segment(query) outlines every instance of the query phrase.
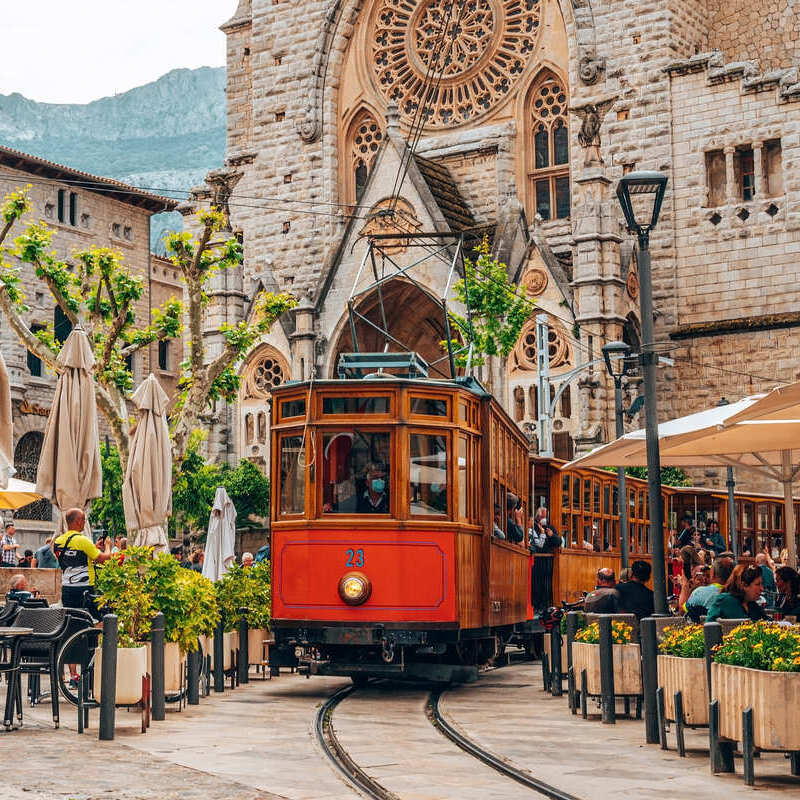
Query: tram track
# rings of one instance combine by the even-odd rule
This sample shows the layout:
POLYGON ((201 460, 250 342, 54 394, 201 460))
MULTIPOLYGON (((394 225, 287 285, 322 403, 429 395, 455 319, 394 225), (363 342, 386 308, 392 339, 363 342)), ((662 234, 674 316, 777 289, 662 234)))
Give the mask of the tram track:
POLYGON ((503 775, 552 800, 582 800, 574 795, 569 794, 537 778, 530 773, 513 766, 498 756, 483 748, 456 728, 442 715, 439 705, 440 698, 446 689, 436 689, 430 693, 426 707, 427 716, 434 727, 444 736, 458 746, 462 750, 503 775))

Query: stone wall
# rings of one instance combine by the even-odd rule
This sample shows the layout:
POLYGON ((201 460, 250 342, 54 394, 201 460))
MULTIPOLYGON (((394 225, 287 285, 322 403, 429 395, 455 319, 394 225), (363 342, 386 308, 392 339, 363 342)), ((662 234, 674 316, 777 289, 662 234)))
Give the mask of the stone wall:
POLYGON ((762 70, 784 69, 796 66, 800 60, 800 5, 794 0, 707 0, 709 16, 709 28, 708 49, 717 48, 722 50, 727 61, 755 60, 762 70))

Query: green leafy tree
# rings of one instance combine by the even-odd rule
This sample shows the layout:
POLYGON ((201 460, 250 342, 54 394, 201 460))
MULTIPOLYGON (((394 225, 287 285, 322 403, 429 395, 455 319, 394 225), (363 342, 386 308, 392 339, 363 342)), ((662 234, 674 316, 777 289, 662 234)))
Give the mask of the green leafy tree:
POLYGON ((207 286, 217 271, 242 265, 242 246, 230 231, 227 216, 215 206, 196 213, 197 237, 190 232, 172 233, 166 237, 167 255, 180 272, 185 286, 186 305, 174 297, 152 312, 152 321, 143 327, 135 318, 135 307, 144 294, 144 279, 126 266, 117 250, 95 247, 74 253, 69 261, 58 258, 51 248, 53 232, 43 221, 30 221, 9 247, 6 242, 14 227, 32 208, 26 188, 7 195, 0 206, 0 308, 24 345, 55 372, 60 345, 51 326, 35 333, 23 318, 27 310, 20 274, 22 265, 28 265, 72 324, 84 327, 92 343, 96 360, 94 371, 97 406, 108 421, 124 472, 129 452, 130 429, 127 402, 134 384, 125 359, 156 341, 176 338, 182 334, 184 315, 188 321, 188 359, 181 364, 179 379, 180 394, 170 413, 174 461, 181 462, 206 405, 217 399, 233 400, 240 384, 235 365, 282 314, 297 303, 290 294, 263 292, 256 297, 250 321, 220 327, 225 342, 219 354, 207 359, 203 341, 203 317, 208 301, 207 286))
POLYGON ((457 351, 456 362, 459 366, 467 366, 467 355, 463 346, 473 345, 472 364, 477 365, 484 363, 487 356, 508 356, 516 344, 522 328, 531 313, 531 301, 518 286, 509 280, 507 266, 491 255, 488 240, 485 236, 475 251, 476 259, 464 258, 465 277, 454 284, 455 295, 470 311, 469 316, 461 316, 450 311, 449 316, 451 325, 457 335, 452 341, 453 350, 457 351))
POLYGON ((241 460, 237 468, 231 468, 225 464, 222 469, 222 484, 226 489, 237 510, 237 527, 263 527, 269 514, 270 500, 270 481, 256 465, 247 460, 241 460))
MULTIPOLYGON (((660 469, 661 483, 665 485, 678 487, 691 485, 687 475, 681 468, 667 466, 660 469)), ((626 474, 636 478, 647 480, 648 474, 647 467, 626 467, 626 474)))
POLYGON ((234 564, 224 576, 215 584, 221 617, 226 632, 236 630, 241 615, 238 609, 247 608, 245 616, 251 628, 269 628, 270 623, 271 591, 271 571, 268 562, 246 567, 234 564))
POLYGON ((111 447, 101 447, 101 455, 103 479, 103 492, 102 496, 92 501, 91 512, 92 519, 101 522, 107 533, 113 536, 126 535, 126 528, 124 510, 122 502, 122 486, 123 476, 118 449, 111 447))

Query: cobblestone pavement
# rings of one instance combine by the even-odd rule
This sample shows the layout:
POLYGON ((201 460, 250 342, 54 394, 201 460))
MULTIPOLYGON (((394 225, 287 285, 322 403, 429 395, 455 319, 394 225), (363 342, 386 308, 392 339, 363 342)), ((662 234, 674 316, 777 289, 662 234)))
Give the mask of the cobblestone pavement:
MULTIPOLYGON (((92 712, 91 727, 83 737, 75 733, 75 708, 62 703, 62 729, 53 730, 47 704, 25 710, 25 727, 14 732, 0 734, 0 763, 5 767, 0 782, 0 800, 194 800, 276 800, 353 800, 358 796, 345 785, 319 749, 312 727, 319 704, 347 681, 286 675, 271 681, 255 681, 234 691, 201 699, 201 706, 168 712, 166 721, 153 722, 146 736, 139 732, 139 715, 118 709, 115 742, 97 741, 97 711, 92 712)), ((765 754, 756 761, 756 787, 751 791, 742 784, 740 761, 737 776, 711 776, 708 770, 707 731, 687 731, 688 758, 680 759, 673 749, 666 753, 643 742, 643 722, 618 718, 617 726, 603 726, 597 718, 585 721, 568 713, 565 698, 553 698, 541 691, 541 669, 539 664, 521 664, 484 674, 478 682, 445 691, 439 707, 451 723, 482 746, 558 788, 584 800, 618 795, 638 800, 673 800, 677 797, 739 797, 750 791, 767 800, 800 796, 800 780, 791 777, 788 761, 778 754, 765 754)), ((404 800, 509 800, 536 795, 466 755, 438 733, 425 716, 426 688, 418 686, 378 685, 352 694, 335 709, 333 724, 339 739, 362 769, 404 800)))

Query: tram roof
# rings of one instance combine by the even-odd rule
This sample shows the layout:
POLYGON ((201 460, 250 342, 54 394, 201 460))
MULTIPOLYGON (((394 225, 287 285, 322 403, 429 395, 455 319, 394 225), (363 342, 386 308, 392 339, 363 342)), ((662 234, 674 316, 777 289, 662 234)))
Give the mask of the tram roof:
POLYGON ((387 374, 373 376, 366 376, 359 378, 337 378, 306 381, 291 380, 274 387, 273 391, 286 391, 302 387, 311 388, 321 388, 358 387, 378 390, 383 386, 399 386, 435 389, 462 390, 481 398, 494 397, 475 377, 458 377, 453 379, 411 378, 387 374))

